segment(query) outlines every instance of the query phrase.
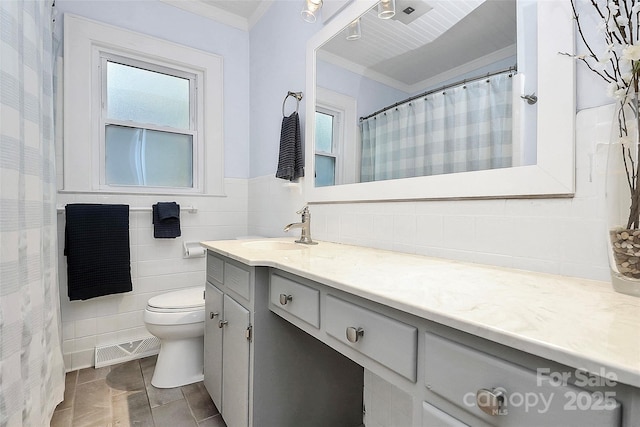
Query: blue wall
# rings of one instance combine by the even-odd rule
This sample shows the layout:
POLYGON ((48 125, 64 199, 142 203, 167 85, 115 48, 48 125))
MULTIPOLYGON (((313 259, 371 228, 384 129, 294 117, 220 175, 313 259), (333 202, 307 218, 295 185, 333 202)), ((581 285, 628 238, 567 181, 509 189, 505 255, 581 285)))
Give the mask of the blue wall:
MULTIPOLYGON (((262 18, 250 31, 251 129, 251 143, 250 176, 254 177, 275 174, 277 166, 283 100, 288 91, 304 91, 306 79, 305 69, 307 40, 322 27, 320 20, 313 24, 306 23, 299 17, 303 2, 293 1, 276 1, 262 18)), ((306 116, 303 107, 304 99, 300 105, 300 115, 303 137, 306 116)), ((289 99, 287 113, 291 112, 294 103, 289 99)))
MULTIPOLYGON (((160 38, 222 56, 224 63, 224 111, 225 177, 234 178, 249 178, 249 101, 250 97, 249 78, 249 34, 245 31, 228 26, 155 0, 135 1, 93 1, 57 0, 56 4, 61 22, 63 13, 70 13, 123 28, 160 38)), ((62 41, 62 25, 57 25, 56 30, 62 41)))
MULTIPOLYGON (((307 40, 322 27, 321 19, 314 24, 305 23, 300 17, 301 1, 276 1, 249 33, 182 10, 156 0, 134 1, 93 1, 59 0, 55 3, 60 14, 68 12, 175 42, 220 55, 224 58, 224 107, 225 177, 245 178, 274 174, 277 164, 283 98, 288 91, 304 91, 306 74, 305 69, 306 48, 307 40)), ((577 110, 612 103, 611 99, 606 96, 605 83, 581 64, 577 64, 577 110)), ((589 35, 597 39, 595 15, 587 1, 579 0, 576 5, 589 35)), ((301 123, 304 129, 306 112, 301 108, 301 123)), ((577 36, 578 52, 584 51, 577 36)), ((62 33, 62 25, 57 25, 57 32, 62 33)))

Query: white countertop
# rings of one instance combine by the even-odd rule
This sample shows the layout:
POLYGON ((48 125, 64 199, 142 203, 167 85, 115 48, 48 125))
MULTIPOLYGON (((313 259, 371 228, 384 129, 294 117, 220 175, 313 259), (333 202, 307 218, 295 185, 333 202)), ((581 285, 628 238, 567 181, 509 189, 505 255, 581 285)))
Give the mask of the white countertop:
MULTIPOLYGON (((355 246, 324 242, 314 246, 298 245, 300 250, 269 250, 253 247, 242 240, 202 242, 203 247, 251 266, 273 267, 465 332, 576 368, 585 369, 595 374, 616 373, 619 382, 640 387, 640 299, 614 292, 610 283, 460 262, 355 246)), ((292 237, 262 240, 292 242, 292 237)))

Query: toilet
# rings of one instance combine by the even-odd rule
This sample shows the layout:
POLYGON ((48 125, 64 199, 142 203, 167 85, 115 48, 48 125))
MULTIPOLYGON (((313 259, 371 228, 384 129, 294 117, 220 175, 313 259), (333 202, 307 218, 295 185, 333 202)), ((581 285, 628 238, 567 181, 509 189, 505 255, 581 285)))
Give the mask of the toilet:
POLYGON ((160 340, 160 349, 151 383, 156 388, 172 388, 198 382, 203 380, 204 343, 204 288, 200 286, 166 293, 153 297, 149 300, 144 313, 144 322, 148 331, 160 340))

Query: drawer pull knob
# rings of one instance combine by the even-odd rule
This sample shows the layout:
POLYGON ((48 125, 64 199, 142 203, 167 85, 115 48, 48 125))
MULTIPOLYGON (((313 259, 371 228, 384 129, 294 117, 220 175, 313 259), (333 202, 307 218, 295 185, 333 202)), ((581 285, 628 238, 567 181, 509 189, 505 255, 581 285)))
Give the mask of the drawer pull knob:
POLYGON ((292 295, 288 295, 283 293, 279 295, 279 301, 281 305, 285 305, 289 302, 292 301, 292 295))
POLYGON ((505 415, 506 413, 504 407, 505 397, 505 390, 501 388, 494 388, 490 390, 486 389, 479 389, 476 394, 476 402, 478 407, 484 412, 492 416, 505 415))
POLYGON ((224 326, 228 324, 228 321, 219 320, 218 322, 218 326, 219 328, 223 328, 224 326))
POLYGON ((346 337, 348 341, 354 343, 358 342, 360 338, 364 335, 364 329, 359 327, 358 328, 354 327, 347 327, 346 330, 346 337))
POLYGON ((213 319, 219 315, 219 313, 217 312, 210 312, 210 319, 213 319))

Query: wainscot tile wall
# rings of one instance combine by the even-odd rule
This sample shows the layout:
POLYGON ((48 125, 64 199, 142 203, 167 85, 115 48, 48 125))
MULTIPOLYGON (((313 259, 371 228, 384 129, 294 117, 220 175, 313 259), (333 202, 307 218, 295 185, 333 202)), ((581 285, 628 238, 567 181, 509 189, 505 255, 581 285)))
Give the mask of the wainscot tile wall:
POLYGON ((99 346, 124 343, 150 336, 144 325, 143 313, 149 298, 168 291, 195 286, 205 286, 205 257, 183 259, 183 242, 197 242, 205 240, 231 239, 247 234, 248 212, 248 187, 246 179, 225 179, 226 197, 188 196, 171 196, 58 193, 58 205, 63 206, 68 203, 123 203, 135 207, 150 207, 158 201, 175 201, 182 206, 192 205, 197 207, 197 213, 181 212, 181 237, 174 239, 153 239, 151 211, 130 212, 131 263, 133 291, 121 294, 105 296, 83 301, 70 301, 67 294, 66 259, 63 255, 65 219, 63 212, 58 215, 59 265, 60 294, 65 366, 68 371, 93 366, 95 346, 99 346))
MULTIPOLYGON (((315 204, 310 206, 312 217, 312 237, 319 240, 373 247, 479 263, 600 280, 609 280, 606 250, 604 211, 604 173, 613 112, 613 105, 579 111, 576 121, 576 192, 574 198, 446 201, 426 201, 375 203, 315 204)), ((265 176, 249 180, 249 233, 272 237, 283 236, 282 226, 300 219, 295 213, 306 200, 299 188, 271 176, 265 176)), ((364 385, 365 421, 367 426, 411 425, 411 398, 396 387, 365 369, 364 385)), ((296 228, 292 237, 300 235, 296 228)))
MULTIPOLYGON (((604 171, 613 111, 612 105, 582 110, 577 116, 576 155, 576 195, 572 198, 441 201, 418 201, 375 203, 311 204, 312 224, 312 235, 314 239, 379 248, 513 268, 600 280, 608 280, 604 217, 603 213, 604 171)), ((260 177, 249 180, 249 233, 267 236, 283 236, 282 228, 287 222, 300 221, 295 212, 305 202, 299 188, 272 177, 260 177)), ((300 231, 292 230, 296 236, 300 231)))

